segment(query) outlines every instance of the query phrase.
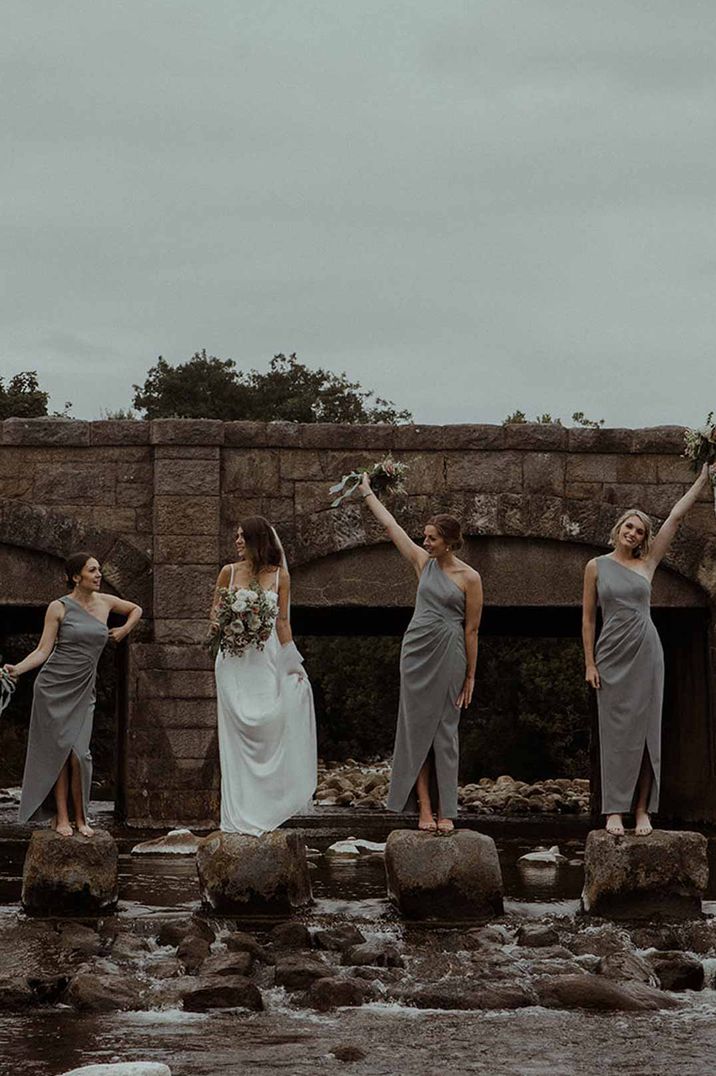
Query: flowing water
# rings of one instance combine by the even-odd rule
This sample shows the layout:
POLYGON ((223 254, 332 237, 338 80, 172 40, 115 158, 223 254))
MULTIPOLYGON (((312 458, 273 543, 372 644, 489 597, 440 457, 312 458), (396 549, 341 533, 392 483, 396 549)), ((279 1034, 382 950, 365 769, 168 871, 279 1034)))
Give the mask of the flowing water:
MULTIPOLYGON (((55 1076, 81 1064, 115 1061, 150 1060, 167 1062, 175 1076, 222 1076, 235 1073, 278 1074, 306 1073, 405 1074, 482 1073, 488 1076, 564 1076, 618 1073, 622 1076, 670 1076, 711 1073, 716 1064, 716 990, 684 994, 682 1007, 673 1012, 596 1014, 529 1007, 513 1011, 460 1011, 418 1009, 387 999, 323 1014, 301 1007, 282 988, 262 987, 265 1009, 261 1014, 232 1009, 205 1014, 186 1013, 176 1007, 138 1013, 83 1014, 59 1005, 20 1014, 0 1014, 0 1076, 24 1074, 55 1076)), ((327 811, 305 820, 315 903, 301 918, 310 928, 352 922, 369 938, 391 938, 411 951, 410 974, 432 964, 432 981, 440 981, 440 961, 453 977, 462 957, 448 952, 449 925, 404 926, 386 898, 382 857, 368 854, 357 860, 335 860, 323 854, 330 844, 349 835, 382 842, 395 824, 395 817, 327 811)), ((506 923, 511 926, 534 919, 570 924, 577 913, 583 875, 582 862, 588 823, 583 819, 480 820, 479 827, 497 841, 505 885, 506 923), (524 866, 518 857, 538 846, 556 845, 567 859, 554 867, 524 866)), ((131 847, 144 836, 114 827, 120 850, 120 921, 146 933, 157 922, 196 911, 199 899, 193 856, 131 855, 131 847)), ((20 876, 26 836, 8 823, 0 832, 0 938, 17 923, 20 876)), ((220 922, 222 928, 252 930, 261 941, 271 922, 220 922)), ((707 982, 714 982, 716 958, 706 958, 707 982)), ((711 902, 716 901, 716 870, 712 870, 711 902)), ((99 823, 112 826, 111 816, 105 813, 99 823)), ((707 913, 716 914, 716 903, 708 903, 707 913)))

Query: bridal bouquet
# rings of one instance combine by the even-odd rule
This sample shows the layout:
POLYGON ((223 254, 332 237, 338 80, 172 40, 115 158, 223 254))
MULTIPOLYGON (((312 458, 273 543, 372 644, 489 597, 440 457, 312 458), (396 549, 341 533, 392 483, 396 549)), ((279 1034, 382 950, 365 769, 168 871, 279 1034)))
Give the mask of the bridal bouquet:
MULTIPOLYGON (((699 472, 705 464, 711 464, 716 462, 716 423, 714 419, 714 412, 710 412, 704 425, 700 428, 687 430, 685 436, 685 449, 683 455, 690 461, 695 472, 699 472)), ((712 483, 714 487, 714 507, 716 511, 716 476, 712 476, 712 483)))
POLYGON ((272 591, 265 590, 256 582, 251 587, 235 589, 224 587, 219 589, 218 603, 213 617, 208 640, 208 645, 214 659, 220 651, 223 655, 241 655, 252 646, 261 651, 271 635, 278 612, 278 595, 272 591))
POLYGON ((340 482, 332 486, 328 492, 332 495, 338 495, 331 503, 332 508, 339 506, 341 502, 351 496, 359 486, 364 470, 367 472, 374 493, 404 494, 406 491, 403 480, 408 470, 408 465, 396 461, 389 455, 368 469, 354 470, 343 476, 340 482))

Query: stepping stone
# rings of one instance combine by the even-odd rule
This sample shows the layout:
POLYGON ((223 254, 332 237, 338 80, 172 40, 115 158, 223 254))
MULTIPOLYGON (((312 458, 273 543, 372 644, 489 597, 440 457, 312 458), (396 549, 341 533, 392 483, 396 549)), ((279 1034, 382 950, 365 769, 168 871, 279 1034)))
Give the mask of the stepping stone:
POLYGON ((585 851, 585 880, 582 895, 582 910, 587 914, 619 920, 691 919, 699 915, 708 880, 707 841, 701 834, 693 832, 654 831, 648 836, 625 835, 617 838, 603 830, 594 830, 588 834, 585 851))
POLYGON ((172 1076, 170 1068, 163 1063, 145 1062, 131 1062, 123 1063, 95 1064, 74 1069, 63 1074, 63 1076, 172 1076))
POLYGON ((71 837, 60 836, 53 829, 35 831, 31 837, 24 863, 21 899, 24 910, 30 915, 49 916, 93 916, 110 912, 115 908, 118 897, 118 853, 116 843, 107 831, 96 829, 93 837, 89 838, 76 834, 71 837))
POLYGON ((201 896, 206 908, 214 913, 234 915, 285 915, 311 902, 312 894, 305 843, 297 831, 279 830, 257 837, 234 833, 215 832, 200 841, 196 859, 201 896))
POLYGON ((409 918, 453 920, 475 919, 487 920, 503 914, 503 885, 497 850, 493 839, 476 831, 456 829, 450 836, 411 830, 397 830, 391 832, 386 843, 385 858, 388 895, 403 915, 409 918))

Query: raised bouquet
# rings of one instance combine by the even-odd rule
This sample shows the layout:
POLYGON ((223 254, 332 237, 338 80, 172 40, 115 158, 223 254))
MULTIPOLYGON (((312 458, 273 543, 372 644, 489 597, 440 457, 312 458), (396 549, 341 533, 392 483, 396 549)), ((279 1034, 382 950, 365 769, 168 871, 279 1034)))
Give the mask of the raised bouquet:
POLYGON ((217 604, 213 616, 208 639, 208 645, 214 658, 220 652, 225 655, 243 655, 251 646, 261 651, 272 634, 278 611, 278 595, 274 592, 263 589, 258 582, 246 588, 219 588, 217 604))
POLYGON ((339 506, 341 502, 351 496, 359 486, 364 472, 368 474, 373 492, 377 494, 386 493, 393 495, 405 493, 404 478, 408 470, 408 465, 396 461, 389 455, 382 460, 376 463, 372 467, 352 471, 342 477, 341 481, 331 487, 329 493, 336 498, 331 501, 331 508, 339 506))
MULTIPOLYGON (((714 419, 714 414, 712 410, 707 417, 705 424, 701 428, 687 430, 685 436, 685 449, 683 455, 690 461, 695 472, 700 472, 704 465, 716 463, 716 423, 714 419)), ((716 512, 716 475, 712 475, 711 479, 714 490, 714 507, 716 512)))

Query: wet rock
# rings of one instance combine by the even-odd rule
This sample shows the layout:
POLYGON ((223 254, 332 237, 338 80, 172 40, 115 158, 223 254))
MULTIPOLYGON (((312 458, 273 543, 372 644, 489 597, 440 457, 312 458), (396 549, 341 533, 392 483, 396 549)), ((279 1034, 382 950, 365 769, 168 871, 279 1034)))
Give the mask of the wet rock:
POLYGON ((361 944, 348 947, 343 953, 341 963, 350 966, 367 966, 404 968, 404 961, 396 946, 385 942, 368 941, 361 944))
POLYGON ((192 973, 197 971, 210 954, 210 944, 206 939, 198 935, 192 934, 188 934, 182 941, 177 949, 177 958, 188 972, 192 973))
POLYGON ((660 952, 647 958, 657 978, 662 989, 677 992, 688 990, 698 991, 703 989, 705 980, 704 968, 702 962, 696 958, 687 954, 679 952, 660 952))
POLYGON ((170 1069, 166 1064, 150 1062, 118 1062, 120 1063, 96 1064, 74 1069, 61 1075, 63 1076, 173 1076, 170 1069))
POLYGON ((241 931, 231 932, 224 940, 227 950, 234 952, 249 952, 256 961, 267 964, 274 963, 274 959, 262 945, 260 945, 252 935, 241 931))
POLYGON ((631 932, 632 943, 636 948, 643 949, 674 950, 679 948, 679 940, 677 932, 673 926, 656 924, 642 927, 631 932))
POLYGON ((406 1003, 422 1009, 465 1010, 485 1010, 516 1009, 536 1004, 536 996, 534 992, 523 985, 515 983, 498 983, 485 986, 466 980, 461 982, 449 982, 437 984, 423 985, 403 994, 403 999, 406 1003))
POLYGON ((98 932, 89 927, 79 923, 67 923, 59 925, 59 943, 63 949, 86 956, 98 955, 103 949, 103 942, 98 932))
POLYGON ((306 990, 318 979, 334 975, 333 971, 321 958, 314 956, 300 956, 296 955, 278 958, 275 970, 275 985, 282 986, 289 991, 306 990))
POLYGON ((311 933, 306 926, 297 922, 287 922, 278 925, 271 930, 269 938, 274 948, 294 950, 310 949, 312 945, 311 933))
POLYGON ((457 948, 470 951, 479 950, 492 950, 513 942, 513 936, 505 927, 497 925, 490 925, 484 927, 474 928, 459 936, 457 948))
POLYGON ((333 975, 316 980, 311 986, 306 995, 306 1003, 309 1007, 321 1012, 325 1012, 335 1008, 347 1006, 354 1007, 362 1005, 365 1001, 374 997, 375 992, 369 983, 353 978, 340 978, 333 975))
POLYGON ((117 846, 109 833, 103 830, 95 830, 94 837, 86 838, 78 834, 71 837, 61 837, 53 829, 35 831, 31 836, 24 863, 21 900, 25 911, 31 915, 54 916, 88 916, 108 913, 116 906, 118 891, 117 871, 118 859, 117 846))
POLYGON ((649 963, 635 953, 625 952, 609 954, 601 958, 597 970, 598 974, 615 981, 633 981, 646 983, 652 986, 657 986, 658 982, 649 963))
POLYGON ((164 980, 181 976, 184 972, 184 967, 178 959, 170 957, 164 957, 150 962, 146 969, 148 974, 154 979, 164 980))
POLYGON ((538 948, 559 945, 559 933, 552 927, 547 925, 537 924, 528 924, 520 927, 517 934, 517 944, 521 946, 525 946, 533 948, 538 948))
POLYGON ((394 984, 404 981, 407 973, 401 968, 384 968, 372 966, 352 966, 349 973, 351 977, 363 980, 371 983, 394 984))
POLYGON ((216 832, 201 840, 197 854, 197 868, 202 901, 215 912, 225 914, 286 914, 309 903, 312 898, 310 878, 304 840, 296 831, 278 830, 256 837, 235 833, 216 832))
POLYGON ((94 1012, 134 1011, 143 1008, 143 986, 135 977, 121 974, 97 974, 91 971, 80 971, 72 978, 65 995, 65 1000, 79 1011, 94 1012))
POLYGON ((350 924, 344 924, 334 927, 316 931, 313 936, 313 942, 318 949, 324 950, 343 951, 351 946, 363 944, 366 940, 365 936, 358 928, 350 924))
POLYGON ((350 1045, 339 1045, 332 1050, 332 1054, 337 1060, 345 1062, 354 1062, 363 1060, 368 1056, 367 1051, 357 1046, 349 1044, 350 1045))
POLYGON ((15 1012, 34 1007, 39 1000, 23 977, 3 973, 0 977, 0 1012, 15 1012))
POLYGON ((716 954, 716 920, 711 919, 704 922, 686 923, 681 928, 681 944, 674 945, 673 948, 687 949, 699 954, 716 954))
POLYGON ((596 973, 600 962, 601 958, 593 954, 586 953, 575 957, 575 962, 584 970, 590 973, 596 973))
POLYGON ((586 913, 617 919, 676 919, 691 918, 699 914, 708 879, 707 840, 700 833, 657 831, 642 838, 631 834, 616 838, 602 830, 593 830, 588 835, 585 852, 585 880, 581 905, 586 913))
POLYGON ((250 952, 238 952, 217 953, 208 957, 201 966, 202 977, 210 977, 231 975, 245 977, 249 975, 253 964, 253 957, 250 952))
POLYGON ((132 848, 131 854, 161 854, 192 855, 196 853, 200 838, 196 836, 188 829, 178 829, 170 831, 164 836, 139 843, 132 848))
POLYGON ((565 939, 565 945, 576 955, 590 954, 600 957, 605 956, 611 953, 628 951, 630 947, 629 939, 624 931, 612 926, 605 926, 597 928, 588 928, 571 937, 565 939))
POLYGON ((26 981, 30 989, 41 1004, 55 1004, 60 998, 69 984, 70 976, 63 974, 42 976, 29 976, 26 981))
POLYGON ((176 947, 189 935, 202 937, 210 944, 215 940, 215 932, 211 925, 199 917, 193 917, 185 920, 168 922, 161 925, 157 935, 158 945, 176 947))
POLYGON ((238 976, 221 976, 202 983, 184 994, 183 1005, 185 1011, 196 1012, 204 1012, 212 1009, 227 1008, 245 1008, 254 1011, 263 1011, 263 1001, 260 991, 251 980, 238 976))
POLYGON ((548 1008, 565 1009, 584 1009, 598 1011, 653 1011, 663 1008, 675 1008, 674 1000, 663 992, 642 983, 618 983, 599 975, 566 975, 553 978, 540 979, 534 984, 540 1004, 548 1008))
POLYGON ((503 885, 497 851, 493 839, 475 831, 457 829, 448 837, 411 830, 393 830, 386 841, 385 860, 388 894, 404 916, 421 919, 490 918, 503 914, 503 885))
POLYGON ((128 932, 121 932, 115 938, 111 950, 111 956, 113 960, 120 962, 128 962, 135 961, 145 954, 148 948, 146 940, 128 932))

